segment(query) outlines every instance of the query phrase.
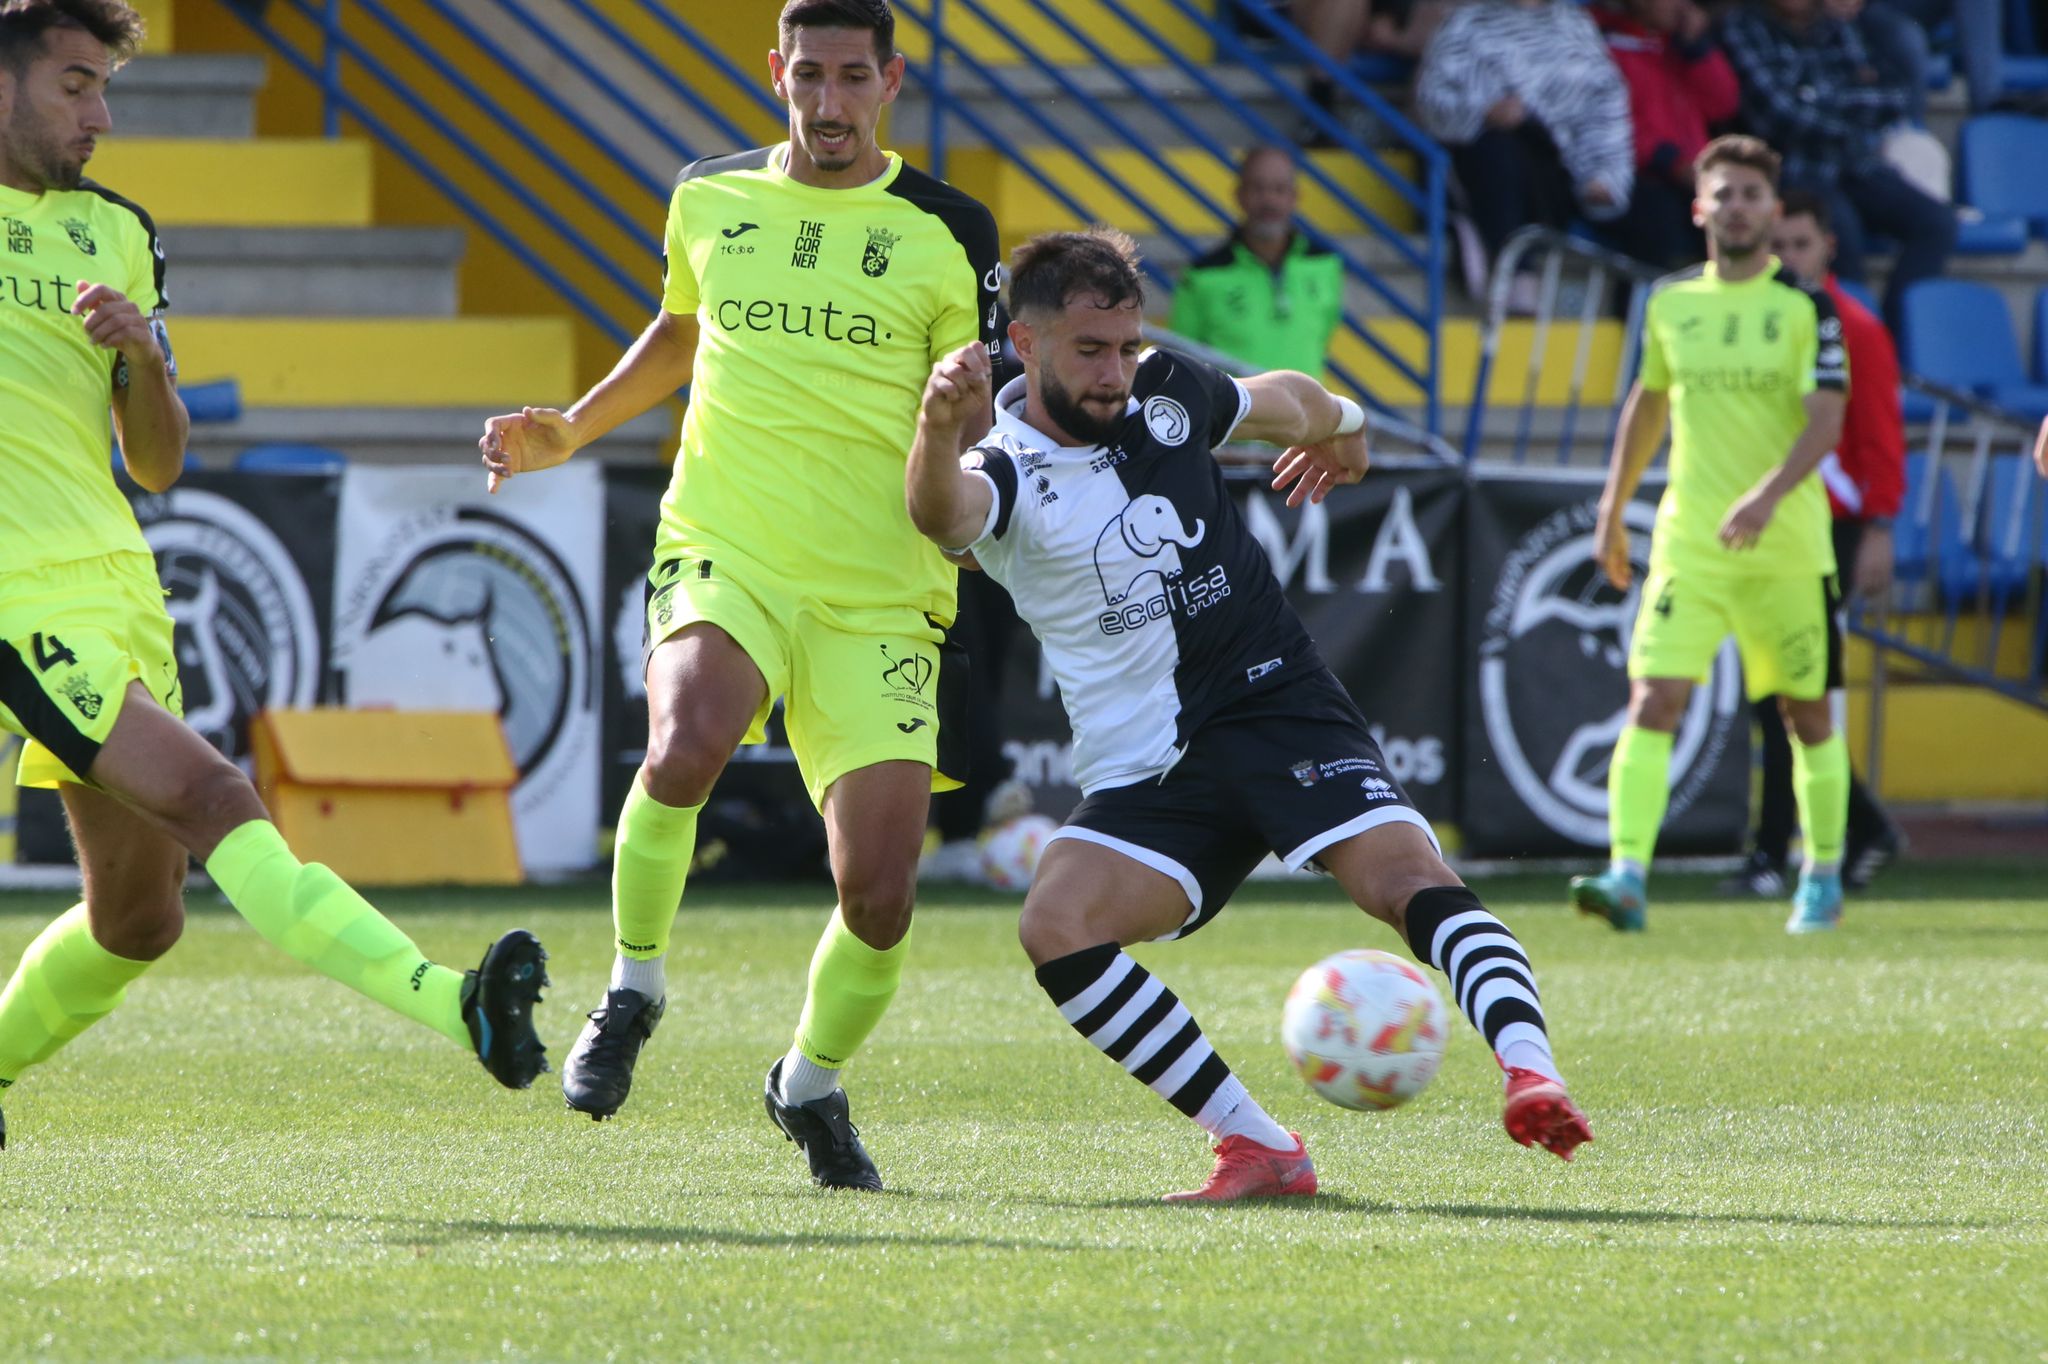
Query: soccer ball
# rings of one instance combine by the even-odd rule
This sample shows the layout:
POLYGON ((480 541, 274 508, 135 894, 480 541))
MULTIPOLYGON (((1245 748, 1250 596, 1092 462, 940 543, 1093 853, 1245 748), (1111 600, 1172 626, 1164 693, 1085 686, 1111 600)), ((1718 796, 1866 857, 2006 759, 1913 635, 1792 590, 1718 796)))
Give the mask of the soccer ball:
POLYGON ((1018 891, 1029 889, 1045 846, 1059 827, 1055 821, 1043 814, 1027 813, 1004 821, 982 839, 980 850, 980 868, 987 883, 996 889, 1018 891))
POLYGON ((1281 1037, 1293 1066, 1312 1090, 1335 1105, 1354 1110, 1388 1109, 1410 1100, 1428 1084, 1441 1065, 1449 1030, 1445 1004, 1427 976, 1415 964, 1382 950, 1350 950, 1329 957, 1302 973, 1286 998, 1281 1037))

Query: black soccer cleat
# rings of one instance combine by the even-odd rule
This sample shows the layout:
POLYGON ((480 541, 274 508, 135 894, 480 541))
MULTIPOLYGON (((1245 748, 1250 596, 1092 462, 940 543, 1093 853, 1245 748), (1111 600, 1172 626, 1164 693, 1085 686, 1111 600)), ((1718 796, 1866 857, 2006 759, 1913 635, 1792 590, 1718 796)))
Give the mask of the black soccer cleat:
POLYGON ((4 1151, 5 1147, 5 1138, 6 1132, 5 1125, 4 1112, 0 1112, 0 1151, 4 1151))
POLYGON ((628 1098, 637 1057, 665 1011, 665 1001, 652 1001, 643 993, 625 988, 610 988, 601 1007, 592 1012, 563 1066, 562 1089, 568 1107, 599 1122, 614 1115, 628 1098))
POLYGON ((1760 851, 1753 850, 1740 868, 1717 884, 1716 894, 1731 898, 1752 897, 1766 899, 1779 899, 1788 893, 1782 864, 1760 851))
POLYGON ((783 1061, 779 1059, 767 1074, 763 1099, 768 1114, 787 1139, 799 1145, 808 1160, 813 1181, 821 1188, 881 1191, 883 1187, 878 1171, 860 1141, 858 1131, 850 1121, 848 1099, 843 1089, 835 1089, 826 1097, 799 1105, 785 1104, 780 1097, 780 1080, 783 1061))
POLYGON ((462 1017, 479 1060, 494 1079, 508 1088, 525 1089, 548 1068, 544 1048, 533 1026, 532 1012, 549 982, 545 968, 547 954, 533 934, 518 928, 507 933, 488 949, 478 968, 465 973, 460 996, 462 1017))

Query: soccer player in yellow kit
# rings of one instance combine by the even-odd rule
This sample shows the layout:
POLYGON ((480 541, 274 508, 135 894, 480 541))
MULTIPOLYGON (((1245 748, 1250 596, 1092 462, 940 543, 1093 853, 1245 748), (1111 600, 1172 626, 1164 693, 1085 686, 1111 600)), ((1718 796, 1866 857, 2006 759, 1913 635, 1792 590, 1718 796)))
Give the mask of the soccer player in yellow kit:
POLYGON ((1840 863, 1850 784, 1846 743, 1833 727, 1827 692, 1841 664, 1832 613, 1836 592, 1829 505, 1815 468, 1839 438, 1850 376, 1840 323, 1825 293, 1802 286, 1768 251, 1778 213, 1778 155, 1756 138, 1732 136, 1710 142, 1696 161, 1695 219, 1707 232, 1710 259, 1704 269, 1661 283, 1647 306, 1640 375, 1629 395, 1600 506, 1595 555, 1611 584, 1626 590, 1632 577, 1623 513, 1670 422, 1672 454, 1628 658, 1631 691, 1627 723, 1616 744, 1609 773, 1610 870, 1571 881, 1575 905, 1625 931, 1645 925, 1647 873, 1666 806, 1673 738, 1695 684, 1704 681, 1723 639, 1735 635, 1751 700, 1778 694, 1793 739, 1794 795, 1805 836, 1805 862, 1787 928, 1796 934, 1833 928, 1842 914, 1840 863))
POLYGON ((182 472, 187 426, 164 324, 164 253, 145 211, 81 175, 98 137, 110 128, 105 86, 142 37, 142 20, 121 0, 10 0, 0 7, 0 536, 0 728, 25 737, 20 784, 60 790, 83 872, 84 899, 32 941, 0 997, 0 1092, 120 1002, 126 986, 178 940, 187 855, 198 856, 231 904, 269 940, 300 961, 472 1049, 499 1082, 522 1089, 546 1066, 529 1017, 545 979, 541 946, 522 930, 505 935, 467 975, 437 965, 326 868, 295 859, 242 773, 182 722, 172 628, 152 555, 108 468, 109 408, 128 472, 144 487, 163 492, 182 472))
POLYGON ((820 1186, 877 1189, 881 1181, 852 1124, 838 1074, 877 1024, 899 985, 931 789, 950 789, 939 693, 962 679, 939 650, 954 610, 954 570, 908 520, 902 482, 925 380, 934 361, 968 343, 993 343, 999 250, 993 219, 977 201, 905 165, 874 140, 881 109, 899 92, 903 69, 886 0, 790 0, 769 71, 791 114, 787 143, 694 163, 680 176, 668 214, 664 307, 612 373, 566 413, 535 409, 490 420, 480 446, 492 481, 549 467, 690 383, 692 396, 655 546, 647 617, 649 750, 619 816, 614 878, 616 956, 610 987, 563 1068, 569 1108, 604 1120, 626 1100, 638 1055, 666 1006, 666 956, 704 801, 738 744, 757 741, 778 696, 804 783, 825 820, 839 904, 816 950, 794 1045, 768 1072, 763 1101, 779 1129, 802 1147, 820 1186))

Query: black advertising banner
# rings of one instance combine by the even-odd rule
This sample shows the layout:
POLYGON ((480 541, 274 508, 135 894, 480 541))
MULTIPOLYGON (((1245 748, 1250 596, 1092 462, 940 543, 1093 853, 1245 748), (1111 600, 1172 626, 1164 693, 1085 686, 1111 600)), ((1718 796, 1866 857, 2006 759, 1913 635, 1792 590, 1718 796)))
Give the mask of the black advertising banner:
MULTIPOLYGON (((1658 484, 1650 484, 1627 512, 1635 580, 1626 595, 1609 586, 1592 561, 1601 470, 1560 470, 1550 477, 1523 471, 1499 477, 1480 474, 1471 487, 1467 536, 1468 656, 1465 715, 1463 831, 1466 851, 1479 856, 1541 856, 1604 851, 1607 846, 1607 774, 1612 748, 1625 722, 1628 693, 1626 658, 1644 577, 1658 484)), ((1748 711, 1742 696, 1739 666, 1732 643, 1723 645, 1707 684, 1696 688, 1675 739, 1669 812, 1659 843, 1659 852, 1723 853, 1739 850, 1747 828, 1749 787, 1748 711)))
MULTIPOLYGON (((1320 505, 1292 510, 1268 486, 1270 472, 1262 467, 1232 471, 1233 491, 1250 528, 1266 549, 1282 585, 1327 660, 1371 722, 1392 771, 1427 818, 1447 824, 1457 820, 1461 626, 1456 566, 1465 480, 1459 470, 1435 467, 1374 471, 1361 484, 1335 489, 1320 505)), ((1035 807, 1058 818, 1080 799, 1071 781, 1070 734, 1057 692, 1035 641, 1026 636, 1009 651, 1000 710, 1011 774, 1031 788, 1035 807)))
POLYGON ((131 503, 153 553, 175 627, 185 720, 232 759, 247 758, 249 720, 264 708, 307 707, 330 699, 326 684, 338 518, 339 477, 313 474, 240 475, 223 472, 192 472, 166 494, 154 495, 130 487, 131 503))

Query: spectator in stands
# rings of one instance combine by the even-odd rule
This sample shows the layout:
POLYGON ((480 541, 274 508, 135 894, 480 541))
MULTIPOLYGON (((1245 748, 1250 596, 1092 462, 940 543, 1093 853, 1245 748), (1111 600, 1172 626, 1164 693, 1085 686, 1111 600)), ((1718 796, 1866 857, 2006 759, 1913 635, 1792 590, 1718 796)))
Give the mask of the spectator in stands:
MULTIPOLYGON (((1292 16, 1305 35, 1330 61, 1345 67, 1363 50, 1413 59, 1417 58, 1454 0, 1335 0, 1295 0, 1292 16)), ((1306 82, 1306 96, 1327 114, 1338 117, 1343 107, 1336 81, 1321 70, 1312 68, 1306 82)), ((1305 146, 1328 147, 1336 142, 1326 129, 1311 122, 1302 136, 1305 146)))
POLYGON ((1591 18, 1572 0, 1479 0, 1452 9, 1424 51, 1415 91, 1424 128, 1446 144, 1489 264, 1514 231, 1531 223, 1563 228, 1577 215, 1600 223, 1618 218, 1627 210, 1635 174, 1628 92, 1591 18))
POLYGON ((1329 341, 1344 312, 1344 275, 1341 260, 1310 242, 1295 224, 1298 197, 1294 153, 1284 147, 1260 146, 1247 153, 1240 166, 1236 194, 1244 218, 1229 238, 1191 263, 1174 292, 1170 330, 1262 369, 1296 370, 1320 377, 1325 372, 1329 341))
MULTIPOLYGON (((1837 578, 1851 595, 1881 600, 1890 588, 1894 557, 1892 523, 1902 504, 1904 487, 1904 440, 1899 363, 1890 333, 1859 301, 1842 289, 1830 268, 1834 248, 1825 201, 1809 191, 1788 191, 1772 239, 1772 250, 1784 267, 1807 286, 1825 289, 1840 320, 1849 361, 1850 393, 1837 448, 1822 459, 1819 471, 1831 499, 1837 578)), ((1761 798, 1750 861, 1721 887, 1726 893, 1781 896, 1795 817, 1791 748, 1776 698, 1765 698, 1752 708, 1763 739, 1761 798)), ((1873 795, 1852 772, 1843 866, 1844 886, 1860 890, 1900 850, 1900 835, 1873 795)))
POLYGON ((1956 52, 1967 88, 1970 112, 1987 113, 2001 99, 2004 28, 2004 0, 1875 0, 1865 14, 1879 16, 1875 26, 1865 23, 1863 36, 1879 66, 1902 62, 1918 67, 1922 90, 1926 84, 1928 37, 1944 24, 1953 22, 1956 52), (1901 26, 1900 20, 1911 22, 1911 30, 1901 26))
POLYGON ((1821 0, 1760 0, 1729 14, 1722 37, 1742 85, 1742 119, 1783 154, 1785 187, 1810 189, 1825 197, 1837 240, 1836 270, 1846 279, 1864 280, 1867 233, 1880 233, 1901 243, 1883 303, 1884 320, 1896 329, 1904 291, 1914 282, 1940 274, 1956 239, 1956 218, 1952 208, 1915 187, 1880 157, 1882 132, 1906 117, 1912 98, 1902 85, 1882 79, 1855 28, 1823 12, 1821 0))
POLYGON ((1594 9, 1593 16, 1606 38, 1609 54, 1628 87, 1635 144, 1635 183, 1626 214, 1609 229, 1615 244, 1627 254, 1669 269, 1691 264, 1704 258, 1704 239, 1692 219, 1693 161, 1708 140, 1710 126, 1734 118, 1741 94, 1735 74, 1712 36, 1709 17, 1694 0, 1622 0, 1621 4, 1594 9))
POLYGON ((1823 13, 1857 30, 1879 83, 1900 87, 1908 98, 1903 122, 1920 125, 1925 119, 1930 53, 1927 30, 1912 15, 1886 0, 1868 4, 1863 0, 1822 0, 1823 13))

